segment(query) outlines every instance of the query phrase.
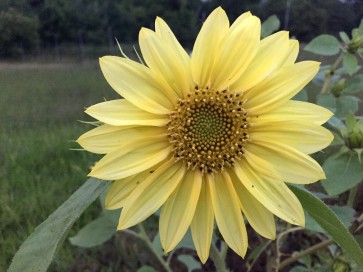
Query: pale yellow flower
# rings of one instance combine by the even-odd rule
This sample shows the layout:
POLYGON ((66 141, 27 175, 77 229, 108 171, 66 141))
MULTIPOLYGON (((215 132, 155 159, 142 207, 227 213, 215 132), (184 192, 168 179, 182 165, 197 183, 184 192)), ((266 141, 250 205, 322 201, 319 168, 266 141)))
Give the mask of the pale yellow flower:
POLYGON ((139 33, 139 43, 146 66, 126 58, 107 56, 100 59, 101 69, 107 81, 124 99, 103 102, 87 108, 86 112, 104 124, 82 135, 78 141, 83 148, 95 153, 106 154, 95 166, 89 175, 106 180, 114 180, 106 199, 106 209, 122 209, 118 229, 122 230, 134 226, 161 208, 159 229, 161 242, 165 252, 171 251, 183 237, 190 226, 195 247, 202 262, 207 261, 215 221, 223 238, 230 248, 244 258, 248 243, 243 215, 258 234, 270 239, 275 239, 275 228, 274 215, 292 224, 304 226, 304 214, 301 204, 284 182, 308 184, 325 178, 324 172, 317 162, 308 155, 324 148, 332 141, 332 134, 321 125, 330 118, 332 112, 313 104, 291 100, 319 71, 319 63, 311 61, 295 63, 299 48, 297 40, 289 40, 288 32, 282 30, 260 41, 260 20, 249 12, 243 13, 231 26, 223 8, 216 8, 205 21, 196 40, 191 57, 187 54, 162 18, 156 18, 155 31, 144 28, 139 33))

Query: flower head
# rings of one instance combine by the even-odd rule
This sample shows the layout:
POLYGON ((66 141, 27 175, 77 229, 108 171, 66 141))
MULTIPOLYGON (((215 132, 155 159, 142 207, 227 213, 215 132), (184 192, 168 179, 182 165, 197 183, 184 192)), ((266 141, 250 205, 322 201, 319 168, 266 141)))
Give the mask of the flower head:
POLYGON ((226 243, 241 256, 245 256, 248 244, 243 215, 255 231, 266 238, 275 239, 275 216, 295 225, 304 225, 304 214, 300 203, 284 182, 303 184, 310 183, 326 178, 322 169, 309 155, 326 147, 332 140, 332 134, 321 125, 331 117, 331 112, 321 107, 308 103, 291 100, 319 71, 319 63, 311 61, 295 63, 298 52, 298 41, 289 39, 287 31, 280 31, 260 41, 260 20, 249 12, 242 14, 231 26, 223 8, 217 8, 206 19, 196 40, 191 58, 183 49, 166 23, 160 17, 155 20, 155 31, 144 28, 140 30, 139 41, 141 50, 146 66, 126 58, 108 56, 100 59, 101 69, 107 81, 124 99, 103 102, 87 108, 86 112, 104 124, 82 135, 78 140, 81 146, 94 153, 106 154, 95 166, 89 175, 102 179, 114 181, 106 197, 106 209, 122 209, 118 230, 129 228, 142 221, 161 208, 159 229, 162 246, 167 253, 174 248, 190 227, 195 246, 202 262, 207 261, 215 221, 226 243))

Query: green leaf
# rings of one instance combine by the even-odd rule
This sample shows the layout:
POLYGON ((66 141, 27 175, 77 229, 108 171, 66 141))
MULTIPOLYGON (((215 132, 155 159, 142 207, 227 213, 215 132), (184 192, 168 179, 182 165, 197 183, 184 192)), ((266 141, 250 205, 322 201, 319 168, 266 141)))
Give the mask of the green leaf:
POLYGON ((27 271, 31 272, 35 271, 40 272, 46 271, 52 260, 57 250, 61 245, 65 238, 70 228, 87 207, 108 187, 109 183, 107 182, 91 178, 86 182, 66 201, 52 214, 42 223, 41 223, 22 245, 15 255, 9 268, 8 272, 27 272, 27 271))
POLYGON ((363 164, 359 163, 358 157, 356 155, 349 152, 350 153, 342 153, 334 155, 328 158, 323 164, 323 168, 328 178, 320 183, 324 188, 328 194, 332 196, 340 194, 348 190, 358 184, 362 180, 363 176, 363 164))
POLYGON ((327 94, 323 93, 319 93, 317 97, 317 101, 318 105, 322 106, 329 109, 334 112, 336 111, 336 106, 337 108, 336 102, 336 98, 330 93, 327 94))
MULTIPOLYGON (((355 210, 350 207, 346 206, 329 206, 337 216, 342 222, 346 228, 350 227, 354 219, 355 210)), ((306 221, 305 228, 313 231, 318 232, 325 233, 324 229, 307 213, 305 211, 305 215, 306 221)))
POLYGON ((296 266, 294 267, 290 270, 288 271, 291 272, 306 272, 310 271, 308 268, 304 267, 299 265, 300 266, 296 266))
POLYGON ((330 56, 335 55, 338 53, 340 49, 340 45, 338 40, 333 36, 332 35, 322 34, 315 38, 309 43, 305 46, 304 50, 307 51, 320 55, 326 56, 330 56))
POLYGON ((330 235, 335 242, 344 250, 346 254, 354 260, 359 266, 363 267, 363 252, 360 248, 357 242, 348 230, 343 224, 333 211, 324 203, 309 192, 304 189, 293 186, 289 186, 290 188, 299 199, 305 211, 323 228, 326 233, 330 235))
POLYGON ((293 100, 304 101, 308 101, 308 95, 306 90, 304 89, 298 93, 292 98, 293 100))
POLYGON ((359 100, 357 97, 348 95, 342 95, 336 99, 336 107, 335 116, 340 117, 344 117, 350 113, 354 113, 358 110, 359 106, 359 100))
POLYGON ((273 15, 269 17, 262 23, 261 30, 261 35, 263 38, 266 37, 279 29, 280 25, 280 21, 276 15, 273 15))
POLYGON ((356 58, 354 55, 347 52, 345 52, 343 58, 343 66, 346 71, 349 75, 351 75, 358 71, 359 68, 357 59, 356 58))
MULTIPOLYGON (((91 222, 84 227, 74 236, 69 239, 72 244, 81 247, 85 248, 89 248, 100 245, 108 240, 115 234, 117 227, 118 222, 112 218, 110 213, 105 213, 100 217, 91 222)), ((116 215, 118 219, 120 210, 116 215)))
POLYGON ((305 229, 312 230, 310 231, 316 232, 325 233, 323 228, 305 211, 304 213, 305 215, 305 229))
POLYGON ((363 36, 363 20, 362 18, 359 26, 358 29, 358 34, 359 36, 363 36))
MULTIPOLYGON (((175 249, 184 248, 188 248, 193 250, 195 249, 191 234, 190 230, 188 230, 186 234, 185 234, 183 238, 178 244, 175 248, 175 249)), ((161 245, 159 233, 157 233, 154 238, 153 241, 153 246, 155 250, 160 254, 158 255, 163 255, 163 252, 162 245, 161 245)))
POLYGON ((360 247, 363 251, 363 235, 359 235, 355 236, 356 241, 357 241, 360 246, 360 247))
POLYGON ((341 130, 339 129, 343 129, 346 128, 345 124, 338 118, 334 116, 333 116, 328 120, 328 124, 335 128, 341 130))
POLYGON ((136 271, 138 272, 156 272, 156 271, 153 267, 149 266, 143 266, 136 271))
POLYGON ((341 145, 345 143, 343 139, 342 139, 340 135, 332 131, 330 132, 333 134, 334 138, 330 145, 331 146, 337 145, 341 145))
POLYGON ((356 125, 357 121, 355 116, 351 113, 349 113, 346 117, 345 121, 346 125, 347 129, 353 131, 356 125))
POLYGON ((201 264, 192 257, 193 256, 187 255, 179 255, 178 258, 178 260, 185 264, 187 266, 188 270, 188 272, 190 272, 195 269, 199 269, 201 268, 201 264))
POLYGON ((333 205, 335 206, 329 206, 342 222, 346 228, 350 227, 352 224, 354 220, 354 216, 356 211, 352 208, 348 206, 337 206, 333 205))
POLYGON ((345 44, 349 44, 350 43, 350 39, 348 35, 344 31, 340 31, 342 32, 339 32, 340 37, 345 44))
POLYGON ((345 81, 345 86, 343 90, 344 93, 352 94, 362 92, 363 90, 363 75, 357 75, 345 81))
POLYGON ((160 236, 158 232, 154 237, 153 241, 152 243, 154 248, 157 253, 161 256, 163 255, 163 251, 162 246, 160 240, 160 236))

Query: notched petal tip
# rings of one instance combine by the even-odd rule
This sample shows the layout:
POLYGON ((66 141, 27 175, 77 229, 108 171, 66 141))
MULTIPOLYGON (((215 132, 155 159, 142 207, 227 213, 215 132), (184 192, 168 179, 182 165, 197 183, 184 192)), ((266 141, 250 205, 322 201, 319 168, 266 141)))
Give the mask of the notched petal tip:
POLYGON ((167 24, 166 23, 161 17, 157 16, 156 15, 155 24, 159 23, 163 24, 167 24))
POLYGON ((154 31, 148 28, 144 27, 142 27, 139 32, 139 38, 142 37, 142 38, 146 38, 148 34, 151 34, 156 33, 154 31))

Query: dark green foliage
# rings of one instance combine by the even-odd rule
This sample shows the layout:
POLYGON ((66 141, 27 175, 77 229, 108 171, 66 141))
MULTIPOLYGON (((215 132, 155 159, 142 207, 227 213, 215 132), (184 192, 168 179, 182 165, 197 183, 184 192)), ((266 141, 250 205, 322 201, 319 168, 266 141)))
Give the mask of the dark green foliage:
POLYGON ((15 1, 1 1, 0 6, 1 13, 0 20, 0 56, 21 56, 37 46, 39 40, 40 48, 54 48, 56 55, 60 54, 60 46, 64 44, 75 44, 79 50, 79 55, 83 58, 86 45, 106 46, 111 49, 115 46, 115 37, 122 43, 136 43, 138 32, 141 27, 153 28, 153 21, 157 15, 164 18, 170 26, 184 47, 191 50, 195 38, 206 16, 215 8, 219 6, 224 8, 232 22, 242 13, 249 10, 264 20, 275 13, 282 23, 280 29, 284 28, 289 30, 292 36, 306 42, 323 33, 336 35, 340 30, 347 31, 358 25, 363 15, 363 0, 348 1, 324 0, 315 1, 311 0, 294 1, 290 0, 270 0, 258 1, 250 0, 246 1, 226 0, 195 1, 189 0, 163 0, 159 1, 147 0, 90 0, 35 0, 29 1, 17 0, 15 1), (286 8, 289 1, 291 8, 286 8))
POLYGON ((38 21, 36 17, 26 15, 13 8, 8 8, 8 9, 0 11, 0 57, 9 57, 22 55, 29 52, 37 46, 38 40, 38 21))

